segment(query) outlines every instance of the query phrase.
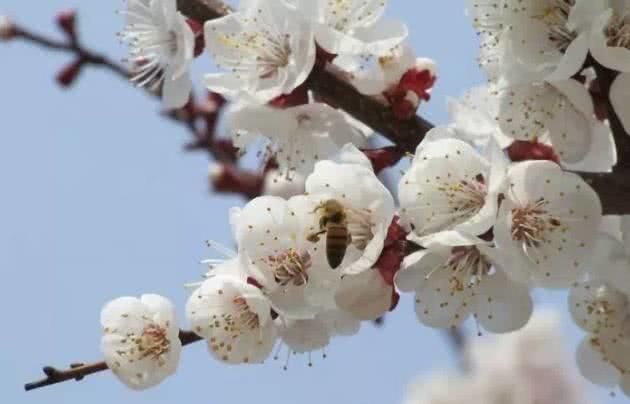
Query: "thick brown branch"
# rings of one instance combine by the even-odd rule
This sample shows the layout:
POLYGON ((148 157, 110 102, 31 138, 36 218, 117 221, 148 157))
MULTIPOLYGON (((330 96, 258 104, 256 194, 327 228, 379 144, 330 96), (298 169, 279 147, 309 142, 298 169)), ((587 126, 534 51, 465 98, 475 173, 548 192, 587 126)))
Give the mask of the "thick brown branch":
POLYGON ((357 119, 383 135, 402 150, 413 153, 420 142, 433 125, 419 116, 403 121, 397 119, 390 108, 375 100, 360 93, 351 85, 341 80, 331 73, 316 65, 306 83, 308 88, 315 92, 322 100, 334 106, 344 110, 357 119))
MULTIPOLYGON (((320 66, 315 67, 306 83, 308 88, 315 92, 317 96, 332 105, 341 108, 376 131, 380 133, 402 150, 413 153, 425 134, 434 126, 430 123, 418 116, 408 120, 402 121, 395 118, 391 109, 375 100, 360 93, 351 85, 341 80, 320 66)), ((230 10, 219 1, 215 0, 178 0, 178 7, 183 14, 200 22, 205 22, 224 15, 230 10)))
MULTIPOLYGON (((81 381, 84 377, 92 374, 107 370, 109 366, 104 362, 98 362, 90 364, 73 364, 67 369, 60 370, 49 366, 44 366, 43 371, 46 377, 38 381, 25 384, 24 389, 28 391, 59 383, 71 380, 81 381)), ((202 338, 190 331, 181 330, 179 334, 180 342, 185 346, 201 340, 202 338)))
POLYGON ((595 173, 581 173, 581 175, 591 186, 599 196, 602 204, 605 215, 625 215, 630 214, 630 167, 617 167, 613 173, 595 173))

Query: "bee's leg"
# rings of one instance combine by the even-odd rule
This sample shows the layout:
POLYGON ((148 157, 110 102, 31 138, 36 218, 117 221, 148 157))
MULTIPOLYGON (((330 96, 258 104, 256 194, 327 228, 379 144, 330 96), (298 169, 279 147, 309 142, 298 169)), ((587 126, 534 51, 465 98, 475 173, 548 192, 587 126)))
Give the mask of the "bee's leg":
POLYGON ((311 234, 307 236, 307 240, 311 242, 315 243, 319 242, 320 238, 321 235, 327 232, 325 231, 327 230, 321 230, 323 231, 316 232, 311 234))

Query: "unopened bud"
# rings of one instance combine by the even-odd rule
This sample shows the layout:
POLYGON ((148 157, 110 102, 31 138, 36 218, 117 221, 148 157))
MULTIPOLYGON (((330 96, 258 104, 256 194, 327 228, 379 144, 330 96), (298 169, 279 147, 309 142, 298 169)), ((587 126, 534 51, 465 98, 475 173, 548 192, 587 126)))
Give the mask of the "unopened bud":
POLYGON ((417 110, 420 103, 420 100, 416 94, 412 91, 407 91, 403 93, 399 92, 387 97, 391 105, 392 110, 396 119, 401 120, 407 120, 411 118, 415 115, 417 110))
POLYGON ((84 63, 82 59, 78 59, 73 62, 68 64, 61 70, 59 72, 56 77, 56 81, 61 87, 66 88, 70 87, 75 81, 78 77, 82 69, 84 63))
POLYGON ((420 100, 429 101, 431 92, 437 78, 436 73, 437 69, 435 64, 431 59, 419 58, 416 62, 416 66, 405 73, 400 80, 399 87, 404 90, 414 92, 420 100))
POLYGON ((403 228, 399 223, 399 217, 395 216, 388 229, 388 233, 384 242, 384 247, 379 257, 374 266, 378 271, 384 281, 387 285, 393 286, 395 274, 399 271, 405 256, 406 242, 405 242, 407 234, 403 228))
POLYGON ((13 21, 8 18, 9 17, 4 16, 0 16, 0 40, 7 41, 13 39, 17 34, 17 28, 13 21))
POLYGON ((58 13, 56 17, 56 22, 60 29, 66 33, 70 38, 75 39, 76 37, 76 10, 65 10, 58 13))

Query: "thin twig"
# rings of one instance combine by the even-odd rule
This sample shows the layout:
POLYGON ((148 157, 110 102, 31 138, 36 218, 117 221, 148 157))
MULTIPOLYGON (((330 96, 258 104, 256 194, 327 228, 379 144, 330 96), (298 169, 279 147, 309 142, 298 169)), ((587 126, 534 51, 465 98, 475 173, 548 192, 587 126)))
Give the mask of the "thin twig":
MULTIPOLYGON (((87 364, 78 363, 71 364, 69 368, 60 370, 50 366, 43 367, 43 372, 47 377, 37 381, 25 384, 24 389, 28 391, 67 381, 71 380, 80 381, 85 377, 108 369, 107 365, 104 361, 87 364)), ((190 331, 180 330, 179 337, 183 346, 202 340, 202 338, 190 331)))
POLYGON ((92 51, 84 47, 77 41, 59 41, 28 30, 16 25, 15 38, 26 40, 52 50, 63 51, 73 53, 83 60, 85 63, 106 68, 123 78, 128 79, 130 75, 127 69, 121 65, 114 62, 103 55, 92 51))

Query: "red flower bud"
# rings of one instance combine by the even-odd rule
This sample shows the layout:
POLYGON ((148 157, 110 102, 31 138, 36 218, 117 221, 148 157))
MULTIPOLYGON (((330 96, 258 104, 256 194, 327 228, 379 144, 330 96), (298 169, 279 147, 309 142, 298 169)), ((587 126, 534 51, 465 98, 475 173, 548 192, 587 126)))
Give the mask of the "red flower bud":
POLYGON ((18 33, 17 27, 13 21, 11 21, 8 17, 4 16, 0 16, 0 41, 7 41, 12 39, 16 37, 18 33))
POLYGON ((56 80, 59 85, 63 88, 67 88, 71 86, 75 81, 78 77, 82 69, 84 62, 82 59, 78 59, 73 62, 68 64, 61 70, 60 70, 56 76, 56 80))
POLYGON ((374 266, 379 272, 385 283, 393 286, 395 274, 399 271, 400 267, 405 256, 406 238, 407 234, 399 223, 399 217, 395 216, 388 229, 388 233, 384 242, 384 247, 379 258, 374 266))
POLYGON ((418 108, 418 104, 406 98, 398 100, 392 104, 392 110, 396 119, 401 120, 406 120, 410 119, 415 116, 418 108))
POLYGON ((411 91, 415 93, 419 99, 426 101, 430 101, 430 92, 437 78, 429 69, 418 70, 416 67, 407 71, 402 77, 399 83, 399 88, 405 91, 411 91))
POLYGON ((76 10, 65 10, 58 13, 56 17, 56 22, 60 29, 68 35, 68 37, 75 41, 76 37, 76 10))
POLYGON ((511 161, 517 162, 531 160, 547 160, 559 164, 559 158, 551 146, 541 143, 536 140, 532 141, 526 141, 516 140, 506 150, 511 161))

